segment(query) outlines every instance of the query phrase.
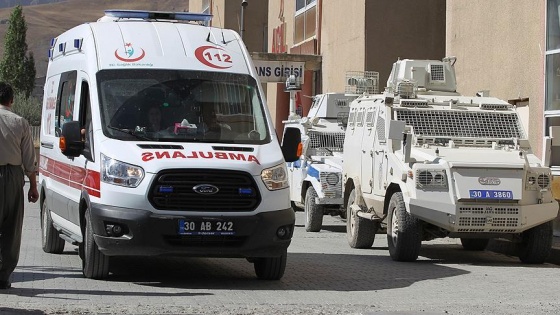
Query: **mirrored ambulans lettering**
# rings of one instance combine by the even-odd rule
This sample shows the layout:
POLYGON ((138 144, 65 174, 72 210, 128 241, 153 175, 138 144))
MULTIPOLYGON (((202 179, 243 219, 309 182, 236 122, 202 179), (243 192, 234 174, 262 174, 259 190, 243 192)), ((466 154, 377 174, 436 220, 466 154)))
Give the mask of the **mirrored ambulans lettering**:
POLYGON ((192 151, 186 155, 180 151, 157 151, 155 152, 146 152, 142 153, 142 161, 147 162, 156 159, 156 160, 167 159, 211 159, 234 160, 241 161, 254 162, 260 165, 260 163, 257 158, 253 155, 247 155, 239 153, 213 152, 196 151, 192 151))

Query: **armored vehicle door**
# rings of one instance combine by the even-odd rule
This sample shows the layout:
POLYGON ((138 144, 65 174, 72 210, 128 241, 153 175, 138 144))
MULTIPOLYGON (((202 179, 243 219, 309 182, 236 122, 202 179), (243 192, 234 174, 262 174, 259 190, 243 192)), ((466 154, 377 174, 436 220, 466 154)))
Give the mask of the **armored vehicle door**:
POLYGON ((377 106, 369 106, 364 109, 365 116, 365 120, 363 123, 363 131, 361 157, 361 187, 363 193, 372 193, 372 184, 374 180, 373 173, 375 158, 375 153, 374 142, 376 130, 375 127, 375 119, 377 112, 377 106))
POLYGON ((373 177, 372 175, 373 183, 373 194, 382 196, 385 195, 386 184, 387 180, 387 159, 386 152, 387 154, 386 131, 386 107, 381 104, 378 108, 377 115, 374 115, 375 123, 375 135, 373 143, 373 177))

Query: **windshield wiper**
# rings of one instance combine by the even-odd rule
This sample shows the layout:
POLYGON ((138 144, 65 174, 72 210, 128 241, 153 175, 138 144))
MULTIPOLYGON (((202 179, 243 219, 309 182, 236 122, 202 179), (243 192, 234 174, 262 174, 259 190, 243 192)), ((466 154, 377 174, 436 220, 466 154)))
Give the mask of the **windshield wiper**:
POLYGON ((123 129, 115 127, 108 125, 110 126, 106 126, 110 129, 122 132, 133 136, 137 138, 137 139, 151 141, 155 141, 154 139, 138 134, 133 131, 129 129, 123 129))

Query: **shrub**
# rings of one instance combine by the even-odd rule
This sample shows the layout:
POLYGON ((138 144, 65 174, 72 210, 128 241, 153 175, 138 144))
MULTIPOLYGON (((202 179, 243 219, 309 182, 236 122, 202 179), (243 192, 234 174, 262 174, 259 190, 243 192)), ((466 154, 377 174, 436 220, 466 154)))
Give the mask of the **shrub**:
POLYGON ((41 101, 35 97, 26 97, 24 93, 17 91, 14 96, 14 102, 12 106, 13 112, 23 117, 28 121, 31 126, 36 126, 40 125, 41 121, 41 114, 42 110, 41 101))

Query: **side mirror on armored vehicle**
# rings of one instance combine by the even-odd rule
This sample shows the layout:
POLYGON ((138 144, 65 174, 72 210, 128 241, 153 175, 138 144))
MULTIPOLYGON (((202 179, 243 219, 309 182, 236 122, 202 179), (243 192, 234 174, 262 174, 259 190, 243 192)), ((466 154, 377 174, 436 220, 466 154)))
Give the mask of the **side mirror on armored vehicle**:
POLYGON ((390 120, 389 123, 389 131, 388 138, 391 140, 403 140, 403 134, 405 130, 405 123, 404 121, 394 120, 390 120))
POLYGON ((301 152, 301 134, 299 128, 285 128, 284 135, 282 141, 281 147, 284 158, 286 162, 293 162, 299 159, 301 152))
POLYGON ((59 139, 59 147, 63 154, 68 157, 78 157, 82 152, 84 148, 84 142, 82 138, 80 121, 71 121, 65 123, 62 127, 61 135, 59 139))

